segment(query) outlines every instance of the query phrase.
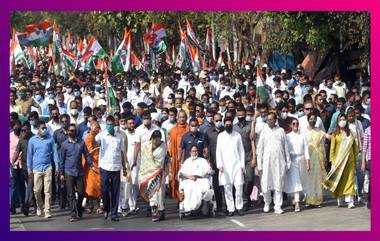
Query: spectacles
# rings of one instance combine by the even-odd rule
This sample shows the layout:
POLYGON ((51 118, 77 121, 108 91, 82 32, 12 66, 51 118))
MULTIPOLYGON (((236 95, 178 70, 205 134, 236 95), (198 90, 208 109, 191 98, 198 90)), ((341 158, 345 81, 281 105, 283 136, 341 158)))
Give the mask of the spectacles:
POLYGON ((292 123, 293 126, 295 126, 299 125, 299 123, 292 123))
POLYGON ((70 132, 75 132, 76 130, 75 129, 71 129, 71 130, 68 131, 70 132))
POLYGON ((305 110, 313 110, 313 108, 305 108, 305 110))

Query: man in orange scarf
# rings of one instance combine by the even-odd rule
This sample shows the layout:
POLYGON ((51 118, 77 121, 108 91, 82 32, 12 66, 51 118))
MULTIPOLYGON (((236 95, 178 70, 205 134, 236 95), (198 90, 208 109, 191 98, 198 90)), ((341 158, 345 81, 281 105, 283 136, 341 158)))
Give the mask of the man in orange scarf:
POLYGON ((177 124, 171 129, 170 136, 170 141, 168 150, 171 157, 169 172, 169 194, 171 198, 177 199, 182 202, 183 196, 179 191, 179 183, 176 177, 177 177, 183 157, 183 156, 178 160, 178 155, 180 143, 184 134, 189 131, 189 125, 186 123, 187 117, 186 113, 184 111, 180 111, 178 114, 177 124))

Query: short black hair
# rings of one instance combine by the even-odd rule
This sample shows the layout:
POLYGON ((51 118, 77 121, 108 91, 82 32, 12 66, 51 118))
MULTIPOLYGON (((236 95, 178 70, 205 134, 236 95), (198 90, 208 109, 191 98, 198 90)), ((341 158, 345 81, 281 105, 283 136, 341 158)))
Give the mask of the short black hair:
POLYGON ((106 119, 106 122, 110 121, 113 122, 115 121, 115 119, 113 115, 108 115, 106 119))
POLYGON ((38 120, 37 122, 37 126, 36 124, 37 128, 40 128, 41 125, 46 125, 45 121, 41 120, 38 120))
POLYGON ((162 135, 160 131, 159 130, 155 130, 152 134, 150 140, 157 138, 160 138, 161 140, 162 136, 162 135))

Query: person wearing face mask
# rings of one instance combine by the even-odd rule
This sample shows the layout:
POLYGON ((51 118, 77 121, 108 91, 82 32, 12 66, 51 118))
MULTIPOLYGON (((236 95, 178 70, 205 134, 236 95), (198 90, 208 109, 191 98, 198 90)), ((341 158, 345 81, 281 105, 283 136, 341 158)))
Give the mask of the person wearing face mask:
POLYGON ((222 119, 224 119, 220 113, 214 113, 212 121, 212 126, 206 131, 205 136, 207 139, 208 146, 210 158, 210 162, 211 166, 214 171, 213 178, 212 177, 213 184, 213 188, 215 195, 217 207, 217 211, 218 215, 224 215, 226 212, 226 207, 223 189, 223 187, 219 185, 219 170, 217 167, 216 156, 217 138, 220 133, 224 131, 223 123, 222 119))
POLYGON ((75 97, 73 91, 73 87, 71 83, 69 81, 65 86, 64 98, 65 102, 65 103, 68 107, 70 103, 75 97))
MULTIPOLYGON (((311 101, 307 101, 306 103, 305 101, 303 108, 305 115, 299 118, 300 127, 299 128, 301 133, 304 133, 307 129, 309 125, 307 117, 310 113, 314 112, 314 106, 312 102, 311 101)), ((325 132, 325 129, 322 120, 319 116, 317 116, 316 123, 315 127, 324 132, 325 132)))
POLYGON ((106 120, 106 127, 104 131, 95 136, 95 140, 100 146, 99 165, 101 181, 101 186, 104 209, 104 218, 107 219, 111 214, 111 221, 115 222, 119 221, 118 214, 118 207, 120 192, 120 171, 123 170, 123 176, 127 176, 127 170, 126 165, 127 159, 126 152, 125 154, 121 135, 115 131, 115 118, 111 115, 109 115, 106 120))
POLYGON ((79 125, 82 121, 83 123, 83 114, 79 110, 78 102, 76 100, 72 100, 70 103, 70 116, 71 124, 74 124, 79 125))
POLYGON ((61 127, 59 119, 59 115, 60 115, 58 107, 53 107, 50 113, 50 116, 51 120, 46 124, 48 129, 49 135, 52 136, 56 130, 60 129, 61 127))
POLYGON ((89 117, 91 116, 92 112, 92 111, 91 107, 87 106, 83 109, 83 120, 77 127, 78 131, 77 132, 78 137, 80 140, 84 137, 83 136, 84 133, 89 131, 90 129, 89 117))
MULTIPOLYGON (((21 190, 21 192, 17 192, 21 197, 19 201, 22 205, 23 201, 21 200, 25 200, 25 208, 20 209, 26 217, 29 215, 29 207, 32 206, 34 207, 34 214, 37 209, 36 204, 34 199, 33 188, 33 176, 28 176, 27 169, 27 156, 28 144, 29 140, 33 135, 31 131, 30 123, 27 121, 22 124, 21 130, 21 134, 13 156, 12 163, 15 168, 13 169, 17 173, 12 173, 13 183, 16 183, 16 189, 21 190), (26 193, 25 198, 22 197, 24 192, 22 192, 22 189, 25 189, 25 182, 27 183, 26 188, 26 193), (21 185, 22 186, 17 186, 17 184, 21 185), (16 174, 22 174, 19 176, 16 174)), ((13 197, 13 195, 10 196, 13 197)))
POLYGON ((231 84, 228 80, 226 83, 225 81, 225 87, 220 93, 220 94, 219 98, 221 99, 225 97, 225 96, 229 96, 229 97, 233 98, 234 93, 235 95, 235 90, 231 88, 231 84))
POLYGON ((24 211, 26 207, 25 202, 25 179, 22 171, 22 167, 21 156, 19 155, 15 157, 14 154, 20 139, 21 133, 21 123, 18 119, 11 122, 12 131, 13 130, 10 134, 10 156, 11 172, 10 187, 11 203, 10 212, 12 215, 16 214, 16 202, 18 201, 21 207, 21 210, 24 211))
POLYGON ((168 110, 168 119, 164 121, 163 122, 161 126, 166 136, 166 140, 168 141, 168 145, 170 146, 170 134, 172 129, 176 124, 177 109, 173 107, 168 110))
POLYGON ((343 112, 345 108, 346 102, 345 98, 338 98, 336 104, 336 109, 332 116, 330 123, 329 130, 328 129, 328 134, 330 134, 334 133, 337 122, 338 116, 343 112))
POLYGON ((334 198, 337 198, 337 202, 338 206, 342 206, 343 197, 348 204, 348 208, 354 208, 355 184, 355 173, 356 163, 358 159, 359 151, 359 147, 355 140, 355 136, 351 133, 349 126, 347 122, 347 117, 343 114, 341 114, 338 119, 337 125, 335 131, 331 137, 330 160, 332 163, 332 167, 330 171, 323 182, 323 185, 331 191, 334 198))
POLYGON ((271 191, 274 191, 274 195, 273 199, 274 203, 274 213, 281 214, 284 212, 281 207, 283 200, 283 190, 286 172, 290 169, 291 161, 287 143, 286 142, 286 136, 285 131, 276 124, 277 116, 274 112, 268 113, 267 121, 267 125, 265 125, 260 135, 260 138, 257 147, 257 164, 258 170, 261 175, 261 187, 264 197, 264 212, 270 212, 270 204, 272 200, 271 191))
POLYGON ((293 118, 288 115, 289 111, 289 107, 287 103, 283 102, 281 102, 277 107, 277 112, 279 117, 278 122, 279 126, 284 129, 285 133, 287 134, 291 132, 292 128, 291 129, 291 124, 294 118, 293 118))
POLYGON ((307 205, 320 206, 323 202, 323 192, 322 181, 326 174, 325 168, 327 164, 325 150, 326 133, 318 128, 316 127, 317 119, 317 115, 315 111, 311 111, 307 116, 308 126, 306 130, 302 133, 306 140, 308 148, 309 154, 309 159, 307 159, 306 168, 308 173, 307 178, 301 175, 303 186, 306 186, 306 190, 304 187, 304 192, 307 205))
POLYGON ((362 147, 364 140, 364 132, 362 124, 359 120, 356 119, 356 116, 354 107, 350 106, 348 106, 345 111, 345 113, 347 117, 347 124, 349 128, 355 139, 355 141, 359 149, 359 153, 357 162, 356 167, 355 178, 356 178, 355 182, 356 192, 357 190, 357 195, 356 195, 359 203, 363 202, 363 192, 364 176, 363 176, 361 171, 360 171, 362 159, 362 147))
POLYGON ((336 93, 338 96, 338 98, 343 97, 345 97, 348 92, 348 89, 346 83, 342 81, 341 76, 338 74, 336 74, 335 77, 335 81, 332 87, 336 89, 336 93))
POLYGON ((33 176, 34 180, 34 194, 36 199, 37 205, 37 216, 42 216, 42 212, 44 211, 45 218, 51 218, 51 200, 52 188, 51 189, 53 173, 52 162, 53 159, 56 169, 55 174, 58 178, 59 175, 60 163, 58 154, 56 146, 52 137, 48 133, 48 131, 45 122, 40 121, 37 123, 38 131, 37 135, 30 138, 28 145, 27 166, 29 176, 33 176), (45 199, 44 204, 41 195, 42 187, 44 187, 44 191, 45 199))
POLYGON ((212 125, 212 119, 214 115, 214 112, 209 108, 206 109, 205 117, 203 118, 203 122, 200 128, 199 127, 199 131, 203 134, 205 134, 207 131, 212 125))
POLYGON ((208 198, 209 199, 204 201, 210 201, 213 195, 210 189, 211 184, 209 178, 208 178, 211 174, 211 168, 207 160, 198 156, 197 146, 193 145, 190 152, 191 156, 187 159, 185 161, 179 170, 178 177, 180 181, 179 188, 184 194, 184 200, 180 204, 180 211, 184 211, 185 215, 190 213, 191 211, 195 211, 199 209, 201 205, 203 200, 208 198), (207 195, 209 191, 211 194, 207 195))
POLYGON ((28 97, 26 93, 27 89, 27 88, 23 86, 18 91, 18 99, 16 99, 15 103, 21 107, 21 113, 26 116, 31 113, 31 111, 32 107, 33 107, 37 108, 39 113, 42 111, 40 105, 32 98, 28 97))
POLYGON ((170 132, 169 139, 170 141, 168 147, 168 151, 170 156, 169 177, 169 196, 180 201, 183 199, 183 195, 179 191, 179 184, 177 178, 176 178, 181 165, 183 156, 179 155, 180 145, 182 139, 185 134, 190 130, 189 126, 186 121, 187 117, 186 112, 180 111, 178 114, 177 122, 170 132))
MULTIPOLYGON (((185 160, 190 157, 190 149, 192 145, 197 145, 198 149, 198 155, 199 157, 208 158, 208 144, 204 134, 200 133, 198 127, 199 129, 199 124, 197 119, 196 118, 192 118, 189 122, 190 129, 189 132, 185 133, 179 145, 178 160, 184 155, 184 160, 185 160)), ((183 164, 183 159, 182 162, 183 164)))
MULTIPOLYGON (((66 114, 64 114, 60 116, 60 122, 61 128, 53 132, 53 139, 56 145, 58 153, 60 153, 60 149, 62 145, 62 143, 66 141, 68 138, 68 134, 69 134, 68 130, 70 123, 70 116, 66 114)), ((67 202, 67 198, 65 182, 60 179, 61 178, 56 178, 55 181, 55 189, 53 193, 54 196, 58 194, 59 200, 60 209, 65 209, 67 202)), ((53 168, 57 168, 54 165, 53 168)))
POLYGON ((242 139, 240 134, 233 130, 233 122, 232 118, 225 117, 224 122, 224 126, 225 130, 217 136, 216 159, 216 163, 219 170, 219 185, 223 185, 226 203, 229 216, 233 216, 236 210, 238 215, 243 215, 243 189, 245 170, 245 153, 242 139), (235 202, 234 204, 233 191, 233 187, 235 187, 235 202))
POLYGON ((36 111, 32 111, 29 115, 28 120, 30 122, 31 126, 31 130, 34 135, 36 135, 38 133, 38 129, 37 125, 39 118, 39 116, 37 112, 36 111))
POLYGON ((245 162, 246 180, 243 193, 244 208, 246 212, 251 206, 251 202, 250 195, 253 188, 254 180, 254 169, 256 165, 256 161, 253 158, 253 150, 255 150, 254 144, 251 140, 250 135, 251 131, 252 123, 246 121, 246 109, 242 106, 237 108, 237 113, 238 123, 233 125, 233 130, 239 133, 241 137, 243 144, 244 149, 245 157, 244 156, 245 162))
POLYGON ((292 131, 286 135, 291 161, 290 168, 286 175, 285 179, 284 192, 293 196, 293 203, 295 212, 300 212, 300 194, 306 187, 306 183, 301 182, 307 178, 306 164, 306 160, 310 161, 309 160, 309 155, 308 146, 306 141, 304 137, 299 131, 299 123, 297 119, 292 119, 291 125, 292 131))
POLYGON ((261 135, 261 133, 265 126, 267 122, 268 109, 268 105, 266 104, 258 104, 257 109, 258 107, 258 115, 252 123, 252 125, 253 125, 251 129, 252 131, 250 137, 255 140, 256 147, 257 145, 261 135))
POLYGON ((60 168, 60 177, 61 181, 65 181, 67 190, 67 199, 70 204, 71 214, 70 222, 76 221, 77 219, 82 217, 83 213, 82 203, 84 195, 84 184, 83 175, 82 156, 83 154, 86 165, 89 166, 92 171, 97 172, 93 164, 91 157, 85 144, 81 139, 77 138, 76 132, 76 128, 75 124, 70 124, 68 130, 68 139, 62 143, 60 150, 61 167, 60 168), (77 201, 76 198, 76 194, 77 192, 77 201))

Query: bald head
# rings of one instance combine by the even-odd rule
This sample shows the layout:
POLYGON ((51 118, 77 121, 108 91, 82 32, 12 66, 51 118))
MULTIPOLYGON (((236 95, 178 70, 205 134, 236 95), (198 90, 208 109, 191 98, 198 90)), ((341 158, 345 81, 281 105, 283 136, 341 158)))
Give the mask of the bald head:
POLYGON ((187 114, 183 111, 181 111, 178 113, 178 117, 177 120, 178 124, 182 125, 186 123, 187 118, 187 114))

